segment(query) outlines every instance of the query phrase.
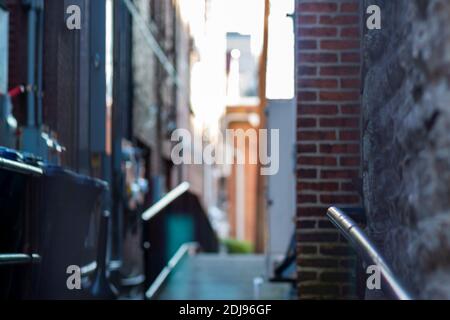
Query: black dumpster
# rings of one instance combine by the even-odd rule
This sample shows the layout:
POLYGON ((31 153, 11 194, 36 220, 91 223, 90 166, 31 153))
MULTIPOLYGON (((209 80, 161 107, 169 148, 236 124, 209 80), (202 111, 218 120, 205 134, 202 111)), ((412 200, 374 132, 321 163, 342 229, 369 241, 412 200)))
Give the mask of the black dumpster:
POLYGON ((85 281, 90 270, 95 272, 95 263, 97 258, 100 216, 102 209, 102 196, 109 186, 105 182, 78 174, 58 166, 46 165, 32 155, 0 147, 0 299, 67 299, 88 298, 89 283, 85 283, 82 290, 68 288, 67 281, 70 275, 66 272, 71 267, 82 268, 85 281))
POLYGON ((34 264, 39 262, 34 234, 35 220, 34 210, 36 206, 36 195, 32 191, 34 183, 43 172, 37 165, 37 161, 29 162, 32 157, 27 156, 10 149, 0 147, 0 299, 24 299, 31 298, 34 287, 34 264))
POLYGON ((97 247, 99 226, 102 209, 102 196, 108 187, 107 183, 100 180, 80 175, 58 166, 47 165, 43 167, 44 173, 40 185, 41 198, 39 212, 39 252, 42 257, 42 261, 39 268, 38 287, 35 297, 41 299, 71 299, 88 298, 88 287, 80 290, 68 286, 67 281, 77 268, 87 269, 84 267, 95 264, 97 256, 97 247))

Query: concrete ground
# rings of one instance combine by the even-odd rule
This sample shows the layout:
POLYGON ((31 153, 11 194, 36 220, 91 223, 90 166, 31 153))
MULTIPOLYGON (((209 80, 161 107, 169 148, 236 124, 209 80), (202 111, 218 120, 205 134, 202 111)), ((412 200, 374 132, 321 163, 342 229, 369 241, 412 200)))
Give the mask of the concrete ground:
POLYGON ((266 257, 261 255, 228 255, 201 254, 184 258, 172 273, 157 297, 161 300, 278 300, 291 299, 292 289, 290 284, 280 283, 269 283, 263 280, 266 268, 266 257))

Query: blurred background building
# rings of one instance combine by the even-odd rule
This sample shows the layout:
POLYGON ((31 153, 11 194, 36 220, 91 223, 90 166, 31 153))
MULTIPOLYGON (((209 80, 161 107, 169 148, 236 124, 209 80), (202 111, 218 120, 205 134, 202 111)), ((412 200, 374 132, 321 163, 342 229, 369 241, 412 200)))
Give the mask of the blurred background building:
MULTIPOLYGON (((205 252, 248 253, 257 266, 247 263, 247 269, 252 270, 249 285, 253 289, 253 277, 262 276, 268 281, 276 276, 274 269, 283 262, 294 232, 294 214, 295 198, 283 199, 283 193, 292 190, 294 176, 288 168, 277 181, 261 177, 258 165, 196 164, 174 164, 170 153, 178 142, 172 139, 176 129, 186 129, 197 143, 186 146, 193 158, 202 157, 206 143, 218 146, 227 129, 261 129, 270 124, 277 129, 276 117, 282 113, 292 121, 294 44, 292 19, 285 14, 294 12, 293 1, 274 1, 269 20, 269 1, 173 0, 1 0, 0 5, 0 121, 2 157, 9 155, 17 167, 24 163, 40 169, 46 180, 54 168, 69 176, 107 185, 108 189, 100 195, 87 223, 79 225, 90 230, 86 237, 98 238, 97 258, 85 256, 79 243, 64 248, 64 241, 56 235, 66 229, 47 216, 39 225, 33 219, 47 210, 36 205, 23 211, 23 218, 38 234, 45 227, 56 228, 54 241, 67 251, 76 250, 82 258, 73 262, 63 254, 59 263, 82 263, 84 283, 102 281, 104 268, 121 294, 132 294, 150 286, 180 247, 189 242, 197 241, 205 252), (147 223, 140 218, 184 187, 187 182, 189 190, 170 204, 161 216, 147 223), (71 4, 80 7, 81 29, 68 29, 65 21, 74 13, 66 10, 71 4), (272 182, 287 187, 278 193, 268 191, 272 182), (110 222, 102 225, 102 212, 110 212, 110 222), (103 227, 108 229, 103 248, 101 239, 103 227)), ((2 292, 7 296, 54 297, 64 293, 28 283, 25 289, 2 292)), ((41 252, 43 244, 49 241, 44 234, 35 241, 25 237, 9 249, 6 239, 4 250, 41 252)), ((286 151, 290 153, 296 143, 288 125, 286 151)), ((259 152, 247 142, 239 153, 259 152)), ((46 269, 51 259, 43 257, 42 270, 46 269)), ((67 188, 59 188, 63 196, 71 197, 67 188)), ((19 192, 7 200, 19 203, 19 192)), ((9 166, 1 164, 6 176, 10 177, 9 166)), ((2 187, 13 188, 7 178, 2 187)), ((31 194, 37 194, 37 187, 33 185, 31 194)), ((70 216, 61 219, 68 224, 70 216)), ((49 186, 43 182, 42 191, 49 186)))
POLYGON ((0 203, 0 298, 202 299, 345 299, 400 298, 392 288, 401 288, 406 297, 449 298, 449 210, 448 73, 448 19, 450 8, 446 1, 261 0, 0 0, 0 203), (269 148, 279 159, 279 171, 267 177, 259 173, 264 164, 236 163, 237 157, 256 158, 263 149, 258 130, 279 130, 279 148, 269 148), (368 246, 384 257, 392 277, 384 278, 382 290, 373 291, 366 289, 366 267, 368 246), (207 162, 203 156, 210 146, 220 152, 228 129, 247 133, 244 143, 235 145, 230 163, 207 162), (381 7, 382 29, 366 29, 367 7, 373 2, 381 7), (66 287, 67 268, 78 265, 84 289, 73 292, 66 287), (174 161, 173 153, 179 146, 192 163, 174 161), (80 29, 69 28, 66 20, 80 13, 80 29), (367 235, 347 240, 362 226, 367 235), (363 241, 363 254, 353 249, 363 241), (180 137, 180 128, 191 138, 180 137), (336 205, 341 211, 327 210, 336 205))

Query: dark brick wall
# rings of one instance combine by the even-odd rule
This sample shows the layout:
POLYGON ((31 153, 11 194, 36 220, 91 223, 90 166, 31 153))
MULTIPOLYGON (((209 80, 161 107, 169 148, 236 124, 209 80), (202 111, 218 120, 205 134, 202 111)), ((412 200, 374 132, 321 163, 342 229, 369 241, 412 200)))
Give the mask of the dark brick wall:
POLYGON ((366 31, 364 38, 364 67, 363 124, 364 131, 363 150, 364 203, 368 217, 370 235, 378 241, 394 271, 411 291, 421 298, 450 298, 450 135, 448 130, 450 126, 450 92, 449 88, 450 70, 450 1, 387 0, 383 1, 364 1, 364 5, 377 4, 382 8, 382 30, 366 31))
POLYGON ((296 60, 298 117, 297 122, 297 199, 298 279, 299 297, 303 299, 342 298, 355 298, 355 275, 354 271, 355 259, 353 253, 343 238, 326 218, 326 209, 333 204, 344 208, 361 206, 361 202, 358 190, 358 183, 360 175, 360 83, 361 67, 360 19, 359 0, 330 0, 326 1, 314 0, 296 0, 296 29, 297 45, 296 60))

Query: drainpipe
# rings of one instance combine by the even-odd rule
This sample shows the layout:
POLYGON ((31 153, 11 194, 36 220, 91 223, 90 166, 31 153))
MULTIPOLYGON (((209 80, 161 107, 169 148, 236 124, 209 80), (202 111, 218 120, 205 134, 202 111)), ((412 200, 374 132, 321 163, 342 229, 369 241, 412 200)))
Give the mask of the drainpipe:
MULTIPOLYGON (((236 207, 235 211, 236 215, 236 238, 240 241, 245 241, 246 237, 245 231, 246 227, 246 197, 245 186, 246 180, 245 164, 236 163, 235 188, 236 196, 235 194, 236 200, 236 207)), ((243 151, 235 149, 239 153, 243 151)))
POLYGON ((27 49, 27 82, 26 86, 27 96, 27 117, 26 126, 22 133, 22 138, 21 149, 42 157, 46 156, 45 143, 41 136, 40 127, 42 123, 42 95, 41 97, 42 83, 43 29, 43 14, 44 0, 22 0, 22 4, 27 8, 28 12, 27 49))
POLYGON ((28 14, 28 39, 27 68, 27 124, 30 128, 35 126, 35 106, 34 93, 35 65, 35 51, 36 37, 35 31, 36 19, 36 11, 32 8, 30 8, 28 14))
POLYGON ((37 11, 37 4, 38 0, 24 0, 23 4, 28 7, 28 30, 27 34, 28 40, 27 47, 28 45, 27 58, 27 127, 35 127, 35 98, 34 94, 35 86, 35 61, 36 39, 37 11))
POLYGON ((44 1, 40 0, 38 15, 38 27, 37 60, 37 126, 40 128, 43 124, 43 57, 44 35, 44 1))

